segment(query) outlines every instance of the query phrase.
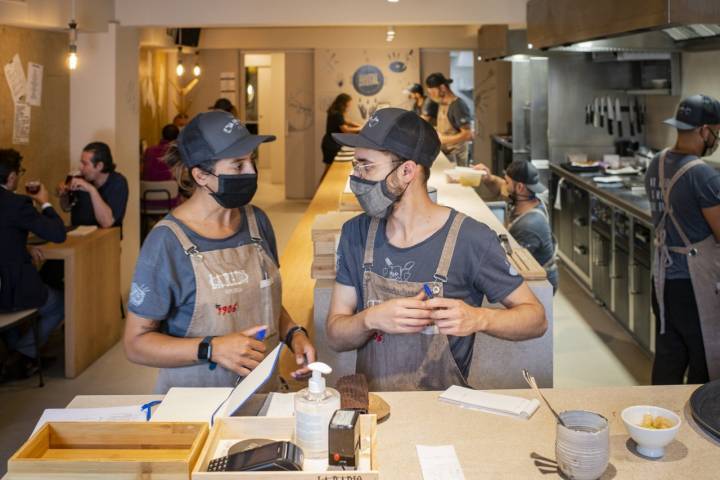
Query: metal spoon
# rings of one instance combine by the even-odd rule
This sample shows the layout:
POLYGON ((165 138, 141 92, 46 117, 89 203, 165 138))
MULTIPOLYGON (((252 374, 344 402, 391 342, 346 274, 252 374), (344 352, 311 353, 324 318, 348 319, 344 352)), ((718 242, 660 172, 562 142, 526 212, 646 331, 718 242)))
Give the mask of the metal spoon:
POLYGON ((527 370, 523 369, 522 371, 523 377, 528 384, 535 392, 545 403, 557 420, 562 426, 567 427, 567 426, 558 414, 552 407, 542 393, 537 385, 536 381, 533 376, 531 376, 527 370))

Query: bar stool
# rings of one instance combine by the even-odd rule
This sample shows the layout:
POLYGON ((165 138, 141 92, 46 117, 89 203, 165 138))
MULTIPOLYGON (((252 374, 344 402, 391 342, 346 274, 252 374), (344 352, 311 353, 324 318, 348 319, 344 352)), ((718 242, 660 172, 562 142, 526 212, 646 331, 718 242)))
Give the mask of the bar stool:
POLYGON ((38 372, 38 387, 44 387, 44 382, 41 359, 39 348, 39 336, 38 321, 40 317, 39 313, 37 309, 28 309, 19 311, 4 313, 0 313, 0 332, 20 325, 26 322, 30 323, 32 329, 37 352, 38 372))

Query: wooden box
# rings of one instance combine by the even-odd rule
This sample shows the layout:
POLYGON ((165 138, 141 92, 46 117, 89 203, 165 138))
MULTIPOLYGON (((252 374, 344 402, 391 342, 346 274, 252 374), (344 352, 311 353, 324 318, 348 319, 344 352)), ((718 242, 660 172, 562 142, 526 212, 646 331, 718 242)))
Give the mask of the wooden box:
POLYGON ((360 415, 361 452, 365 455, 369 455, 371 470, 357 470, 317 472, 306 471, 288 472, 207 472, 208 465, 211 460, 225 453, 217 451, 219 446, 241 440, 262 438, 293 441, 295 417, 232 417, 218 419, 213 427, 192 473, 192 480, 233 480, 256 479, 279 480, 283 479, 304 480, 353 480, 378 480, 379 475, 376 457, 377 448, 376 441, 376 415, 360 415))
POLYGON ((128 480, 188 480, 208 435, 208 423, 97 422, 49 422, 28 439, 25 443, 8 461, 8 480, 99 479, 128 480))

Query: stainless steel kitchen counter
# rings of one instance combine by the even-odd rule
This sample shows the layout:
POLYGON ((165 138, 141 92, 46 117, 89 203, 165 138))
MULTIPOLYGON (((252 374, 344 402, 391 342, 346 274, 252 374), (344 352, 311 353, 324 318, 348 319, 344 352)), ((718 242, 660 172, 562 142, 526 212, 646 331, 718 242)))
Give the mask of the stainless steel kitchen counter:
MULTIPOLYGON (((646 194, 638 194, 632 193, 627 187, 609 187, 601 186, 594 182, 592 178, 603 174, 601 172, 589 173, 576 173, 570 172, 555 163, 550 165, 551 172, 561 177, 586 190, 605 201, 615 206, 624 210, 632 216, 637 218, 652 226, 650 204, 646 194)), ((629 178, 633 181, 633 184, 644 185, 644 175, 637 175, 629 178)))

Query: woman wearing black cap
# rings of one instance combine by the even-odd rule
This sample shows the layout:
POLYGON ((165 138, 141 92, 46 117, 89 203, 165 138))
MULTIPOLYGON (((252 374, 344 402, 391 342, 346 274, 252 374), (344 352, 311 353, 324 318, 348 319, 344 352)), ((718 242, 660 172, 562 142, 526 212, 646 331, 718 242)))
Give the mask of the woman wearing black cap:
POLYGON ((335 99, 327 110, 326 132, 322 140, 323 162, 328 166, 333 163, 335 157, 342 148, 333 139, 331 135, 334 133, 356 133, 360 131, 361 126, 351 121, 345 119, 345 115, 349 110, 352 103, 352 99, 349 94, 341 93, 335 99))
POLYGON ((281 286, 273 228, 264 212, 249 204, 257 188, 257 173, 251 155, 262 142, 274 141, 275 137, 251 135, 241 123, 226 112, 215 111, 197 115, 179 135, 176 146, 169 148, 166 160, 178 170, 176 177, 183 188, 193 191, 190 199, 175 209, 149 233, 138 259, 130 294, 124 344, 127 356, 132 362, 161 368, 155 390, 164 394, 170 387, 232 387, 239 376, 244 377, 253 370, 270 350, 283 340, 294 352, 300 367, 292 376, 305 376, 309 371, 301 364, 315 360, 315 350, 302 327, 295 325, 281 304, 281 286))

